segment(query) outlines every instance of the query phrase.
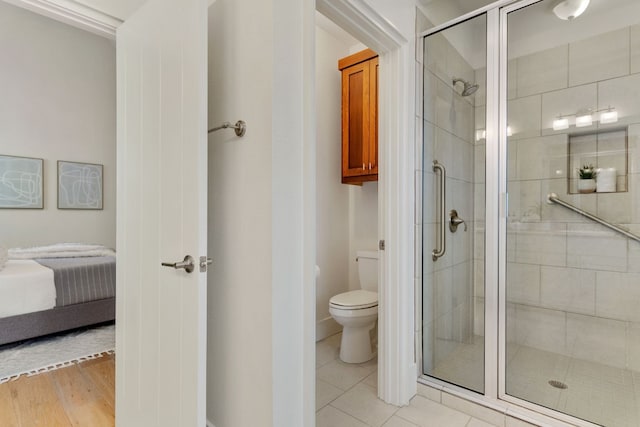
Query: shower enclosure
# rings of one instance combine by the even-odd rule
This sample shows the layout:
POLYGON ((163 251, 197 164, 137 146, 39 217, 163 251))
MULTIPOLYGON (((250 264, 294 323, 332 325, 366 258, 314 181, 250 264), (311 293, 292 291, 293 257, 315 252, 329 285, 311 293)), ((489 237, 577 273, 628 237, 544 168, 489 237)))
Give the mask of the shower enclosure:
POLYGON ((640 426, 640 237, 640 166, 638 147, 640 132, 640 3, 636 0, 592 0, 584 14, 572 20, 562 20, 552 12, 558 0, 501 1, 425 31, 422 40, 423 137, 422 157, 419 165, 422 243, 422 381, 479 399, 515 405, 577 425, 640 426))

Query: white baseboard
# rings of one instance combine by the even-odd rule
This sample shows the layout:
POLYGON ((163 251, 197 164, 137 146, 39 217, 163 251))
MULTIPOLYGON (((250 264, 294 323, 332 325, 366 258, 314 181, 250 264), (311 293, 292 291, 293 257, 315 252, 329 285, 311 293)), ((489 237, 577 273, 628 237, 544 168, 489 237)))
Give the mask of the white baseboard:
POLYGON ((341 331, 342 327, 330 316, 316 322, 316 342, 324 339, 341 331))

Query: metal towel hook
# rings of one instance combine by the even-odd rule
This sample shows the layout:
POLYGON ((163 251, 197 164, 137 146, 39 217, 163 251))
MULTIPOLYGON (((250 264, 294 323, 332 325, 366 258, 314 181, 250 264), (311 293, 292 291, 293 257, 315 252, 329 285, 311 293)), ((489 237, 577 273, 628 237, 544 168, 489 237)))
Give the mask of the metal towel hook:
POLYGON ((212 128, 208 130, 208 134, 222 129, 231 128, 235 130, 235 134, 239 137, 241 137, 245 135, 246 131, 246 124, 243 120, 239 120, 234 124, 236 125, 233 125, 229 122, 225 122, 220 126, 212 128))

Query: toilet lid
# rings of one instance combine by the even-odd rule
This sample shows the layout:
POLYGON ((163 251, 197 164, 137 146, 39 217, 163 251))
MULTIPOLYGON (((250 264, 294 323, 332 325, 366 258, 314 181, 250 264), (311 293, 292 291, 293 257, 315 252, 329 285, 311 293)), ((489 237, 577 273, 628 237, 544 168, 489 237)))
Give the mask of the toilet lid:
POLYGON ((373 307, 378 305, 378 293, 364 290, 356 290, 333 296, 330 300, 330 305, 353 309, 356 308, 361 309, 373 307))

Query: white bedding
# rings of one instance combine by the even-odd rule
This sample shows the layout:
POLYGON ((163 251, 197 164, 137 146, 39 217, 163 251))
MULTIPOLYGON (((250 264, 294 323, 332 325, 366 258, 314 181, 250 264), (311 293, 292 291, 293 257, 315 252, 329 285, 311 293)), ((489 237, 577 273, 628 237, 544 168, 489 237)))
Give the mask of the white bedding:
POLYGON ((26 259, 58 258, 81 257, 110 256, 115 256, 115 251, 104 246, 99 245, 76 243, 60 243, 51 245, 26 248, 11 248, 8 252, 8 258, 13 260, 26 259))
POLYGON ((0 318, 55 308, 56 302, 56 293, 53 270, 43 266, 32 260, 9 260, 0 274, 0 318))

